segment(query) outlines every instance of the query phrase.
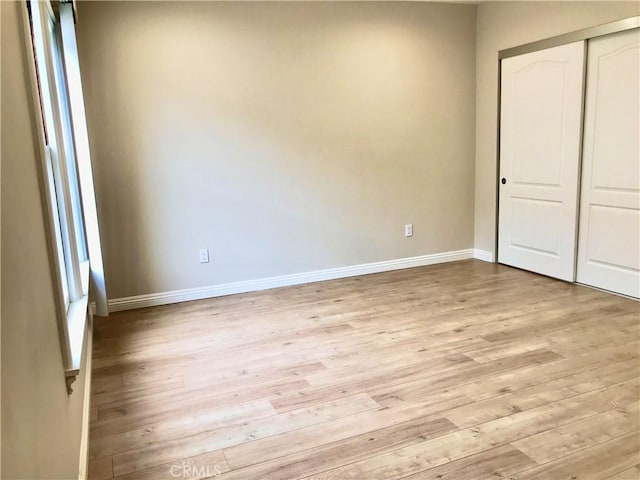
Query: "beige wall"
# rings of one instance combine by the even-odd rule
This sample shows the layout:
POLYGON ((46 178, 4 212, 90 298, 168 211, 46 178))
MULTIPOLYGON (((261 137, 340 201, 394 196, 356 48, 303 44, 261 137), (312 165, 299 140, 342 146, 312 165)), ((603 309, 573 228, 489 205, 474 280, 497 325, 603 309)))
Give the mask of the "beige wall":
POLYGON ((475 38, 475 6, 414 3, 309 2, 297 3, 86 2, 79 5, 78 36, 93 153, 109 298, 113 298, 231 282, 469 248, 473 242, 475 38), (211 263, 199 265, 198 248, 210 248, 211 263), (414 223, 414 238, 404 238, 404 223, 414 223))
POLYGON ((497 120, 498 51, 530 42, 588 27, 633 16, 640 15, 640 2, 578 2, 568 1, 564 2, 489 2, 479 4, 477 12, 477 38, 476 123, 475 240, 475 248, 493 252, 495 247, 496 154, 497 120))
POLYGON ((46 243, 45 226, 38 182, 35 132, 31 107, 31 90, 25 60, 25 46, 20 2, 1 2, 1 147, 2 167, 1 190, 1 249, 2 263, 1 306, 2 332, 1 345, 2 429, 2 479, 72 479, 78 477, 83 406, 84 372, 74 385, 74 394, 67 395, 55 313, 54 297, 46 243))

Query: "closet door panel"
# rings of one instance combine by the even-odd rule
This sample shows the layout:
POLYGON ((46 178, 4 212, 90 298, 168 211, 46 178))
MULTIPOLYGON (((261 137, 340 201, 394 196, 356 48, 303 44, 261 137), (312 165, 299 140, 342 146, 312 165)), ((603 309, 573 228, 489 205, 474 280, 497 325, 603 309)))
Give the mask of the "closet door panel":
POLYGON ((587 89, 585 113, 577 281, 586 284, 640 298, 640 30, 633 30, 590 40, 587 67, 587 89))
POLYGON ((502 60, 501 96, 500 178, 499 227, 498 261, 502 263, 570 281, 574 280, 575 264, 578 182, 584 71, 584 41, 561 46, 502 60))

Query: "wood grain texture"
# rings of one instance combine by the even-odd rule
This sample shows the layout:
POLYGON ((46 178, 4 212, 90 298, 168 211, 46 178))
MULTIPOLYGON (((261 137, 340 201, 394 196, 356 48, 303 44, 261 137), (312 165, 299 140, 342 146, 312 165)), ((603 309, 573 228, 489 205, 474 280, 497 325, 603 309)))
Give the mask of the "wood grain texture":
POLYGON ((120 313, 95 321, 90 447, 90 478, 127 480, 193 478, 293 480, 446 479, 597 479, 637 480, 640 472, 640 303, 631 300, 503 266, 471 260, 120 313))

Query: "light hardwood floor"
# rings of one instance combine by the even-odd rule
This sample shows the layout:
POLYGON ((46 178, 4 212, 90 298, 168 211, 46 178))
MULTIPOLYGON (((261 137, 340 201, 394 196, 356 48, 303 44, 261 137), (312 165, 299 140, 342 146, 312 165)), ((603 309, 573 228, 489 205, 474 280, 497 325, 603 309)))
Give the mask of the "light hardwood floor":
POLYGON ((283 479, 472 479, 638 479, 640 475, 640 417, 639 302, 502 266, 472 260, 120 313, 95 321, 90 446, 90 479, 142 480, 213 477, 224 480, 283 479))

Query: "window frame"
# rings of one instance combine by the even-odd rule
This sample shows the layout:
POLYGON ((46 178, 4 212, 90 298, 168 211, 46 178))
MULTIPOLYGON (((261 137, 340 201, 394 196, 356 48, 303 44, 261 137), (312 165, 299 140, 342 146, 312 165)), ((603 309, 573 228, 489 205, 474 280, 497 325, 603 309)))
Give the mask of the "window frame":
POLYGON ((68 392, 72 393, 71 384, 79 373, 87 327, 89 283, 90 273, 82 199, 70 102, 70 97, 64 62, 64 47, 62 39, 62 26, 49 1, 29 0, 30 12, 25 1, 23 11, 25 18, 25 34, 27 42, 32 48, 30 70, 37 128, 40 132, 38 141, 42 159, 44 202, 48 224, 53 283, 57 294, 58 323, 68 392))
POLYGON ((75 149, 69 111, 68 91, 66 87, 61 48, 59 39, 60 29, 50 2, 33 1, 32 6, 36 6, 33 12, 40 15, 39 25, 34 22, 34 34, 36 38, 37 67, 40 71, 41 87, 40 91, 41 101, 45 111, 45 128, 49 132, 48 139, 54 176, 58 213, 66 274, 69 296, 69 303, 80 300, 86 292, 82 285, 88 283, 82 281, 80 263, 86 259, 80 259, 80 252, 84 251, 84 232, 79 231, 83 224, 78 225, 78 219, 82 217, 75 162, 75 149))

